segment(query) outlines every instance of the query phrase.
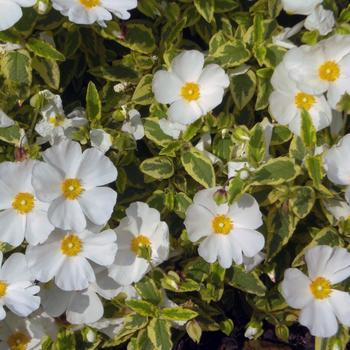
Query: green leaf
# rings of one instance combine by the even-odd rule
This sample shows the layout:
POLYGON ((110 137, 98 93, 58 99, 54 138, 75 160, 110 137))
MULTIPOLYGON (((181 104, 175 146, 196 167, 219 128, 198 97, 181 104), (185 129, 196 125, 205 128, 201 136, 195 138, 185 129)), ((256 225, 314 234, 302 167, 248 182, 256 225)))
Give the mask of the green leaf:
POLYGON ((122 343, 126 340, 130 338, 137 331, 146 327, 148 323, 148 318, 140 315, 138 314, 131 314, 124 317, 124 321, 122 329, 119 331, 115 337, 106 342, 105 341, 104 347, 113 347, 122 343))
POLYGON ((179 217, 183 219, 185 218, 185 214, 188 207, 192 202, 191 198, 186 195, 185 193, 181 192, 175 194, 174 211, 179 217))
POLYGON ((296 226, 299 220, 293 213, 283 206, 279 208, 274 207, 269 213, 267 219, 267 225, 268 233, 266 245, 267 253, 267 259, 270 260, 281 251, 281 250, 289 241, 295 231, 296 226))
POLYGON ((15 125, 8 127, 4 128, 0 128, 0 140, 4 141, 11 144, 18 144, 20 141, 21 134, 20 132, 20 128, 16 125, 15 125))
POLYGON ((148 105, 152 103, 153 99, 152 85, 153 75, 149 74, 142 77, 137 86, 132 97, 133 102, 140 105, 148 105))
POLYGON ((273 89, 271 84, 270 82, 273 71, 273 69, 269 68, 264 68, 260 69, 256 72, 257 76, 257 98, 255 106, 256 111, 261 110, 267 107, 269 103, 269 97, 273 89))
POLYGON ((316 156, 310 156, 305 159, 305 166, 311 179, 312 179, 314 187, 319 191, 323 193, 325 196, 329 197, 333 197, 333 194, 322 184, 322 180, 325 175, 323 166, 322 162, 322 158, 321 154, 316 156))
POLYGON ((298 169, 293 160, 286 157, 278 157, 280 158, 271 159, 265 164, 259 167, 254 173, 252 177, 252 184, 257 185, 277 185, 293 180, 298 174, 298 169))
POLYGON ((154 281, 150 278, 147 277, 142 280, 134 285, 134 287, 139 295, 143 298, 142 299, 155 305, 157 305, 161 302, 162 298, 160 290, 157 287, 154 281))
POLYGON ((316 130, 311 117, 307 110, 302 110, 301 115, 301 139, 302 139, 304 143, 306 148, 311 150, 315 147, 317 139, 316 134, 316 130))
POLYGON ((210 188, 215 186, 215 174, 213 166, 211 162, 204 154, 193 147, 189 149, 184 151, 181 155, 181 161, 187 173, 196 181, 202 185, 206 188, 210 188))
POLYGON ((332 247, 338 247, 343 245, 343 241, 339 235, 336 229, 332 227, 325 227, 316 233, 310 242, 304 246, 302 250, 297 254, 292 263, 292 267, 298 267, 304 263, 304 256, 307 250, 314 246, 321 245, 328 245, 332 247))
POLYGON ((265 295, 266 290, 265 286, 254 271, 252 272, 246 272, 243 266, 233 266, 228 273, 228 284, 245 292, 250 294, 254 294, 260 296, 265 295))
POLYGON ((281 125, 274 125, 272 132, 271 143, 269 144, 274 145, 279 145, 287 142, 291 139, 293 135, 291 131, 288 128, 288 127, 281 125))
POLYGON ((154 347, 153 349, 156 350, 171 350, 173 346, 172 340, 171 339, 170 324, 168 321, 160 319, 155 318, 150 321, 150 322, 147 328, 147 330, 148 336, 152 343, 154 347))
POLYGON ((158 156, 156 157, 150 158, 143 161, 140 166, 140 170, 145 174, 155 179, 160 180, 167 179, 173 176, 174 172, 174 166, 172 161, 170 158, 162 156, 158 156))
POLYGON ((157 309, 152 303, 142 300, 127 300, 125 304, 138 314, 142 316, 155 316, 157 313, 157 309))
POLYGON ((87 117, 90 121, 94 122, 100 120, 102 116, 102 109, 101 102, 98 91, 94 83, 93 82, 89 82, 89 83, 86 96, 86 107, 87 117))
POLYGON ((209 23, 213 20, 215 5, 215 0, 194 0, 194 4, 197 10, 202 17, 209 23))
POLYGON ((53 348, 56 350, 75 350, 76 348, 76 343, 75 336, 73 331, 69 329, 64 328, 62 329, 61 329, 57 335, 57 339, 54 343, 53 348))
POLYGON ((225 68, 235 67, 240 65, 247 61, 251 56, 250 52, 242 41, 234 40, 227 40, 222 32, 217 32, 211 39, 209 43, 209 55, 213 58, 219 61, 221 65, 225 68))
POLYGON ((160 318, 165 320, 174 321, 187 321, 192 319, 198 316, 198 313, 192 310, 181 307, 177 307, 173 308, 163 308, 160 313, 160 318))
POLYGON ((103 78, 109 81, 116 82, 123 82, 128 81, 126 82, 134 81, 139 78, 138 77, 138 73, 133 69, 127 66, 117 63, 119 64, 115 64, 112 66, 101 66, 94 68, 90 69, 89 72, 90 73, 95 76, 103 78))
POLYGON ((30 38, 27 42, 26 45, 27 49, 31 51, 36 55, 44 58, 53 60, 64 61, 65 57, 62 53, 55 49, 52 45, 45 41, 38 39, 34 38, 30 38))
POLYGON ((224 132, 218 132, 215 136, 213 141, 212 148, 212 152, 218 157, 224 160, 228 161, 232 159, 232 156, 234 149, 235 146, 233 138, 231 134, 224 132))
POLYGON ((202 330, 199 324, 196 320, 190 320, 186 325, 186 331, 189 336, 195 343, 199 343, 201 338, 202 332, 202 330))
POLYGON ((31 85, 32 77, 31 59, 29 55, 26 51, 22 50, 17 50, 19 51, 6 52, 2 58, 1 63, 1 69, 6 79, 13 83, 20 85, 31 85))
POLYGON ((164 147, 168 145, 169 143, 173 142, 173 139, 168 135, 163 132, 159 125, 159 120, 156 118, 145 118, 144 122, 145 134, 148 139, 152 141, 156 144, 164 147))
POLYGON ((126 34, 124 38, 120 39, 115 38, 118 43, 130 49, 141 53, 148 54, 152 53, 156 48, 156 44, 154 36, 152 31, 152 27, 144 24, 138 23, 134 23, 129 20, 126 26, 126 34))
POLYGON ((347 114, 350 114, 350 94, 346 93, 341 97, 340 101, 337 104, 337 109, 338 111, 343 112, 347 114))
POLYGON ((235 176, 234 178, 229 181, 228 190, 228 201, 231 205, 239 195, 243 193, 243 189, 245 185, 244 181, 238 176, 235 176))
POLYGON ((290 206, 295 215, 300 218, 304 218, 309 214, 313 207, 315 202, 316 197, 315 192, 312 187, 304 186, 296 186, 290 189, 292 197, 289 201, 290 206))
POLYGON ((264 160, 266 151, 265 138, 264 130, 263 129, 259 123, 255 125, 251 131, 251 136, 248 144, 247 153, 248 162, 255 167, 256 167, 264 160))
POLYGON ((51 88, 55 90, 58 90, 60 86, 60 70, 58 65, 56 61, 52 60, 45 59, 38 57, 33 57, 32 64, 33 68, 40 76, 47 85, 51 88))
POLYGON ((230 75, 230 89, 232 97, 238 109, 241 110, 248 104, 253 97, 255 93, 256 89, 256 78, 255 74, 252 70, 248 70, 248 71, 242 74, 230 75))

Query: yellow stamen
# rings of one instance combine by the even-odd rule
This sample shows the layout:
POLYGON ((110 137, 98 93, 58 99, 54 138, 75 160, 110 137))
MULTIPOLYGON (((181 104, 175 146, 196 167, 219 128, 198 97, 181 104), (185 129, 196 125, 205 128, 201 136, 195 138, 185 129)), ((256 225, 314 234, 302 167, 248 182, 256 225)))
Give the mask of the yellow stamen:
POLYGON ((53 116, 49 118, 49 122, 56 127, 62 126, 64 124, 65 118, 64 116, 60 115, 55 115, 57 116, 53 116))
POLYGON ((316 299, 324 299, 329 297, 332 291, 330 281, 322 277, 318 277, 312 281, 310 285, 310 288, 313 295, 316 299))
POLYGON ((15 332, 17 333, 12 334, 7 340, 8 345, 10 349, 11 350, 27 350, 29 342, 30 342, 30 338, 26 335, 20 332, 15 332))
POLYGON ((141 248, 145 247, 147 248, 151 246, 151 242, 150 242, 149 238, 143 235, 139 235, 132 239, 130 248, 135 254, 139 256, 141 253, 141 248))
POLYGON ((315 104, 316 100, 314 96, 307 94, 303 92, 300 92, 295 95, 295 104, 297 108, 302 109, 308 110, 315 104))
POLYGON ((217 234, 221 234, 226 235, 230 233, 233 228, 233 223, 231 219, 228 216, 224 215, 218 215, 214 217, 212 221, 212 225, 213 231, 217 234))
POLYGON ((35 201, 34 197, 31 193, 23 192, 19 192, 14 198, 12 204, 13 209, 15 209, 18 213, 23 215, 26 214, 30 213, 33 209, 35 205, 35 201))
POLYGON ((99 5, 100 4, 100 0, 80 0, 80 2, 85 8, 90 9, 91 9, 99 5))
POLYGON ((200 96, 200 89, 198 84, 197 83, 189 82, 182 87, 181 91, 181 95, 185 100, 189 102, 198 100, 200 96))
POLYGON ((336 81, 339 77, 340 75, 340 68, 339 66, 336 62, 332 61, 325 61, 319 68, 319 76, 321 80, 332 82, 336 81))
POLYGON ((0 298, 4 297, 6 294, 7 289, 7 285, 4 281, 0 281, 0 298))
POLYGON ((61 243, 61 252, 65 255, 72 257, 72 256, 76 256, 82 249, 82 242, 78 236, 74 234, 66 234, 64 238, 61 243))
POLYGON ((65 198, 70 200, 74 200, 78 198, 84 190, 79 179, 75 178, 68 178, 63 181, 61 185, 61 190, 65 198))

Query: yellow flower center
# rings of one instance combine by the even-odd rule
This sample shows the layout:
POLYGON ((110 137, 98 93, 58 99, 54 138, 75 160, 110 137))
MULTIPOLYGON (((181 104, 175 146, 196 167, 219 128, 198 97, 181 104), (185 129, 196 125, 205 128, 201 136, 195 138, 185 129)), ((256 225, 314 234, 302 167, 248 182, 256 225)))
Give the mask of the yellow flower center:
POLYGON ((13 209, 15 209, 18 213, 23 215, 27 214, 33 210, 35 204, 35 200, 34 197, 31 193, 23 192, 19 192, 14 198, 12 204, 13 209))
POLYGON ((70 200, 74 200, 78 198, 84 190, 79 179, 73 178, 68 178, 63 181, 61 185, 61 190, 65 198, 70 200))
POLYGON ((332 61, 325 61, 319 68, 319 76, 321 80, 332 82, 336 81, 339 77, 340 75, 340 68, 339 66, 336 62, 332 61))
POLYGON ((85 8, 90 9, 95 7, 99 5, 100 4, 100 0, 80 0, 80 2, 85 8))
POLYGON ((11 350, 27 350, 27 346, 30 341, 30 338, 26 335, 20 332, 15 332, 17 333, 12 334, 7 340, 8 345, 10 349, 11 350))
POLYGON ((140 255, 141 251, 142 248, 145 247, 147 248, 151 246, 151 242, 150 242, 149 238, 143 235, 139 235, 132 239, 130 248, 136 255, 140 255))
POLYGON ((233 228, 233 223, 231 219, 225 215, 218 215, 214 217, 212 221, 212 225, 213 231, 217 234, 221 234, 226 235, 230 233, 233 228))
POLYGON ((61 243, 61 252, 65 255, 72 257, 70 256, 76 256, 82 249, 82 242, 78 236, 74 234, 66 234, 64 238, 61 243))
POLYGON ((49 118, 49 123, 50 123, 56 127, 62 126, 64 124, 65 118, 64 116, 60 115, 55 115, 57 116, 53 116, 49 118))
POLYGON ((4 297, 6 294, 7 289, 7 285, 4 281, 0 281, 0 298, 4 297))
POLYGON ((313 295, 316 299, 324 299, 329 297, 332 291, 330 281, 322 277, 318 277, 310 283, 310 288, 313 295))
POLYGON ((295 104, 297 108, 302 109, 308 110, 315 104, 316 100, 314 96, 307 94, 303 92, 298 92, 295 96, 295 104))
POLYGON ((181 91, 181 95, 185 100, 189 102, 198 100, 200 96, 200 89, 198 84, 197 83, 189 82, 182 87, 181 91))

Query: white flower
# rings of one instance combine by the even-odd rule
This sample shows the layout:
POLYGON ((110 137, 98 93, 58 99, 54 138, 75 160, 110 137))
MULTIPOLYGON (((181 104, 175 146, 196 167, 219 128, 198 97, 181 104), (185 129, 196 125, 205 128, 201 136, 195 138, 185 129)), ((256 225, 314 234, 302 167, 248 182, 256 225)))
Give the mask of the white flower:
POLYGON ((334 248, 327 246, 318 246, 310 248, 306 253, 305 258, 308 270, 308 276, 295 268, 286 269, 284 279, 282 283, 282 293, 288 304, 292 307, 301 310, 299 318, 299 322, 310 330, 311 334, 318 337, 329 337, 334 335, 338 329, 338 325, 337 320, 346 326, 350 327, 350 294, 346 292, 340 291, 332 288, 332 285, 337 284, 350 277, 350 255, 345 248, 334 248))
POLYGON ((211 147, 212 141, 210 133, 205 133, 207 134, 202 135, 199 141, 196 145, 195 148, 202 152, 210 161, 214 164, 220 161, 220 159, 213 154, 206 150, 207 148, 211 147))
POLYGON ((348 219, 350 216, 350 205, 345 201, 337 199, 331 199, 325 201, 324 204, 326 208, 334 217, 337 221, 344 220, 348 219))
POLYGON ((253 169, 249 166, 248 162, 242 161, 232 161, 227 163, 228 169, 228 178, 230 179, 236 176, 239 172, 242 174, 243 172, 243 177, 246 178, 245 174, 245 172, 248 177, 248 173, 247 170, 251 170, 253 169), (247 169, 246 171, 240 172, 241 170, 243 169, 247 169))
POLYGON ((163 118, 159 120, 159 125, 161 129, 165 134, 170 136, 174 139, 178 139, 181 133, 187 129, 187 125, 186 125, 179 123, 170 121, 168 118, 163 118))
POLYGON ((144 129, 140 113, 137 110, 133 109, 128 112, 128 118, 123 124, 121 130, 125 132, 129 133, 133 135, 135 140, 139 140, 143 138, 144 136, 144 129))
POLYGON ((246 271, 249 272, 251 271, 261 263, 265 258, 266 257, 264 253, 260 252, 254 256, 249 258, 245 256, 243 256, 243 263, 246 271))
POLYGON ((38 144, 42 144, 48 142, 52 145, 61 141, 67 138, 71 138, 71 135, 75 128, 85 125, 87 122, 84 111, 80 109, 73 110, 73 112, 66 116, 63 108, 61 96, 52 94, 49 90, 45 90, 40 93, 45 97, 46 103, 40 112, 43 117, 43 119, 36 124, 35 129, 37 133, 41 136, 38 140, 38 144))
POLYGON ((343 185, 347 186, 345 196, 346 200, 350 205, 350 164, 349 160, 350 154, 349 155, 350 145, 350 134, 347 134, 340 140, 338 144, 332 147, 326 154, 324 159, 327 176, 330 181, 337 185, 343 185))
POLYGON ((128 293, 132 287, 122 287, 109 277, 105 268, 94 267, 97 282, 91 283, 87 289, 80 291, 65 291, 60 289, 52 283, 44 284, 41 289, 41 301, 44 309, 51 317, 58 317, 65 313, 67 321, 72 324, 78 325, 85 324, 89 324, 95 327, 95 323, 102 321, 101 319, 104 313, 104 308, 99 295, 105 299, 109 300, 121 293, 128 293))
POLYGON ((158 265, 167 259, 169 254, 169 232, 167 224, 160 220, 160 214, 156 209, 150 208, 146 203, 136 202, 130 205, 126 212, 126 217, 121 220, 119 225, 115 230, 118 240, 118 251, 113 265, 109 267, 109 276, 122 285, 128 285, 134 282, 137 282, 146 274, 150 267, 149 261, 142 257, 144 251, 150 249, 150 259, 153 266, 158 265))
POLYGON ((108 221, 113 211, 117 196, 116 192, 110 188, 102 186, 114 181, 117 177, 117 170, 111 161, 101 152, 94 148, 82 151, 79 143, 66 140, 46 150, 42 155, 45 162, 34 165, 32 182, 37 198, 43 201, 50 203, 48 214, 49 220, 54 226, 66 230, 82 231, 87 226, 87 219, 97 225, 103 225, 108 221))
POLYGON ((52 0, 53 8, 61 12, 61 14, 68 17, 70 21, 79 24, 91 24, 95 22, 105 27, 104 21, 109 21, 113 19, 112 14, 120 18, 125 20, 130 18, 130 14, 128 11, 137 7, 137 0, 52 0))
POLYGON ((34 190, 31 183, 33 166, 40 163, 38 161, 28 160, 21 162, 5 162, 0 164, 0 224, 1 228, 0 235, 0 241, 5 242, 15 247, 19 246, 25 237, 27 242, 33 245, 44 242, 47 238, 54 228, 47 218, 48 204, 42 202, 35 197, 34 190))
POLYGON ((167 114, 170 121, 180 123, 186 125, 190 124, 212 110, 221 103, 224 95, 224 89, 229 86, 229 78, 223 69, 219 66, 215 64, 210 64, 204 68, 204 55, 198 51, 192 50, 183 52, 172 60, 171 70, 167 71, 162 70, 155 73, 152 86, 157 101, 164 104, 170 104, 167 114))
POLYGON ((90 137, 91 145, 99 150, 103 153, 105 153, 109 150, 112 145, 112 139, 111 135, 106 132, 102 129, 92 129, 90 132, 90 137))
POLYGON ((58 329, 54 319, 44 313, 36 312, 28 318, 20 318, 10 313, 5 320, 0 323, 0 350, 37 350, 41 349, 41 342, 44 337, 49 336, 55 340, 58 329))
POLYGON ((41 282, 46 283, 55 277, 55 282, 58 287, 66 291, 77 290, 81 290, 87 288, 91 282, 96 282, 95 274, 90 262, 91 261, 99 265, 106 266, 112 264, 117 250, 116 236, 113 230, 107 230, 100 233, 93 233, 86 230, 79 233, 56 230, 52 233, 49 238, 44 244, 36 246, 27 246, 26 255, 28 265, 34 277, 41 282))
POLYGON ((203 238, 198 249, 199 254, 206 262, 213 263, 217 260, 222 267, 227 268, 231 267, 233 261, 237 264, 242 264, 243 260, 243 254, 248 258, 253 257, 263 249, 265 241, 264 236, 259 232, 255 230, 262 225, 262 216, 257 202, 250 194, 244 194, 235 202, 231 205, 225 204, 217 205, 213 198, 214 194, 219 188, 213 188, 200 191, 194 196, 193 203, 188 208, 186 212, 185 224, 189 238, 193 243, 203 238))
MULTIPOLYGON (((323 95, 313 95, 301 90, 294 81, 290 79, 290 74, 283 60, 283 62, 276 67, 271 79, 271 83, 274 89, 269 98, 270 110, 271 115, 282 125, 288 125, 288 127, 294 134, 299 135, 301 134, 301 114, 303 109, 308 111, 312 119, 314 125, 317 131, 327 127, 331 124, 332 118, 332 114, 331 109, 323 95)), ((294 52, 293 49, 287 53, 285 57, 287 57, 289 53, 294 52)))
POLYGON ((18 316, 25 317, 39 308, 40 302, 40 298, 34 295, 39 292, 40 288, 32 283, 33 279, 28 268, 24 254, 18 253, 14 253, 2 264, 3 256, 0 251, 0 320, 2 320, 6 317, 6 313, 3 306, 5 306, 18 316))
POLYGON ((14 125, 15 124, 13 120, 9 117, 8 117, 6 113, 0 109, 0 128, 6 128, 14 125))
POLYGON ((0 31, 7 30, 20 20, 23 14, 21 7, 29 7, 34 6, 37 0, 0 0, 0 6, 1 10, 0 15, 0 31))
POLYGON ((347 116, 345 115, 342 114, 344 113, 334 110, 333 109, 332 114, 333 116, 331 125, 330 126, 331 135, 335 138, 342 133, 343 134, 344 132, 347 120, 347 116))
POLYGON ((304 25, 306 29, 311 30, 318 30, 320 34, 324 36, 331 32, 335 24, 335 20, 333 12, 329 10, 324 9, 322 5, 318 5, 313 11, 306 19, 304 25))
POLYGON ((278 34, 273 36, 272 40, 274 44, 284 48, 289 49, 296 47, 296 45, 289 40, 289 39, 295 35, 300 32, 304 25, 304 21, 302 21, 291 27, 287 27, 283 29, 283 31, 278 34))
POLYGON ((315 7, 323 2, 323 0, 282 0, 282 5, 284 10, 288 13, 293 14, 308 15, 313 12, 313 11, 315 7))
POLYGON ((284 58, 284 62, 288 71, 289 78, 295 81, 298 87, 302 92, 313 95, 321 94, 327 91, 327 99, 331 107, 335 109, 343 93, 350 92, 350 35, 335 35, 320 42, 314 46, 309 46, 305 45, 298 48, 294 48, 287 52, 284 58))

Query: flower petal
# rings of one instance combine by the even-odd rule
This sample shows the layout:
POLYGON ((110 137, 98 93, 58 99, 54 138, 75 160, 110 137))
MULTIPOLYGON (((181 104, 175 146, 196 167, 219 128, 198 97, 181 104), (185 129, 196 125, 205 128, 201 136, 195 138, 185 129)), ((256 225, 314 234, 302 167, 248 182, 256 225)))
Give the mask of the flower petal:
POLYGON ((95 234, 91 234, 86 238, 84 239, 83 248, 81 254, 88 259, 91 260, 100 265, 106 266, 112 264, 115 258, 116 250, 117 252, 116 235, 113 230, 107 230, 100 233, 95 234))
POLYGON ((184 82, 197 82, 202 72, 204 64, 204 56, 201 52, 194 50, 189 50, 183 52, 177 56, 173 59, 171 68, 174 73, 184 82))
POLYGON ((21 281, 29 281, 33 280, 32 276, 28 268, 26 259, 24 254, 18 253, 13 253, 4 263, 1 269, 1 278, 5 280, 9 283, 13 283, 21 281))
POLYGON ((290 268, 285 271, 283 283, 281 285, 283 295, 289 305, 294 308, 298 309, 302 309, 307 305, 313 300, 312 295, 310 291, 310 284, 311 282, 309 278, 299 270, 295 268, 290 268))
POLYGON ((262 214, 259 208, 259 204, 254 197, 248 194, 243 194, 239 199, 230 206, 229 211, 229 215, 233 221, 234 228, 241 228, 256 229, 260 227, 263 223, 262 218, 262 214))
POLYGON ((75 178, 79 166, 82 158, 82 153, 80 143, 68 140, 65 140, 49 148, 43 152, 43 159, 52 166, 64 174, 66 178, 75 178))
POLYGON ((347 292, 340 291, 336 290, 332 290, 332 292, 329 298, 329 301, 332 306, 336 316, 338 318, 339 322, 348 327, 350 327, 350 294, 347 292))
POLYGON ((25 238, 28 243, 32 245, 36 245, 42 243, 46 241, 50 233, 54 230, 54 226, 50 222, 48 219, 47 212, 42 210, 35 210, 27 215, 25 233, 25 238))
POLYGON ((338 328, 338 324, 332 308, 327 298, 323 300, 314 300, 308 304, 305 308, 302 309, 299 318, 299 323, 307 327, 312 335, 318 337, 327 338, 333 336, 337 332, 338 328))
POLYGON ((7 209, 7 210, 0 212, 0 225, 1 229, 0 234, 0 241, 5 242, 15 247, 19 246, 23 242, 26 222, 26 216, 24 215, 18 214, 15 210, 11 209, 7 209))
POLYGON ((116 168, 109 158, 105 156, 102 152, 94 148, 92 149, 88 149, 84 151, 81 162, 76 174, 77 178, 81 179, 83 185, 86 190, 99 186, 103 186, 116 180, 118 172, 116 168))
POLYGON ((56 227, 60 228, 64 230, 69 230, 71 229, 77 232, 81 232, 86 226, 86 219, 80 204, 79 204, 78 200, 67 200, 62 196, 55 199, 51 204, 48 211, 48 217, 51 223, 56 227))
POLYGON ((180 94, 183 83, 174 73, 162 70, 155 73, 152 84, 152 90, 155 96, 156 100, 160 103, 166 104, 170 104, 180 99, 180 94))
POLYGON ((252 257, 259 253, 263 249, 265 242, 265 238, 260 232, 250 229, 234 228, 231 234, 230 234, 234 240, 234 242, 237 242, 245 256, 252 257))
POLYGON ((106 187, 97 187, 83 192, 78 199, 80 205, 82 210, 91 222, 98 225, 102 225, 106 223, 112 215, 113 209, 116 203, 117 195, 115 191, 110 188, 106 187))
POLYGON ((70 258, 65 258, 63 263, 60 268, 55 277, 55 282, 57 286, 63 290, 67 291, 76 290, 82 290, 88 287, 90 282, 95 282, 95 275, 93 270, 91 266, 87 260, 83 257, 78 255, 70 258))

